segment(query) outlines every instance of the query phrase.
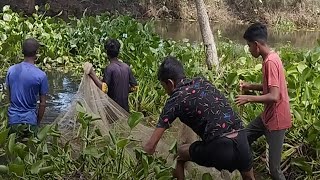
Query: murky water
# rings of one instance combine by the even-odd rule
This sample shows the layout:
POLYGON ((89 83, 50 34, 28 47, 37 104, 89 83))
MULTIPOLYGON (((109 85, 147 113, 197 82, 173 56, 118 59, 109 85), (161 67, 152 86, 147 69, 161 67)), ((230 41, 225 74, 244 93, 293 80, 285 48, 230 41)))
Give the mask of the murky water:
MULTIPOLYGON (((155 24, 155 31, 165 38, 172 38, 173 40, 177 40, 188 39, 192 42, 202 42, 201 32, 199 28, 199 24, 196 22, 184 22, 176 21, 172 22, 168 21, 156 21, 155 24)), ((290 44, 295 47, 300 48, 314 48, 317 44, 317 39, 320 39, 320 30, 316 31, 307 31, 305 30, 289 32, 278 32, 274 30, 270 29, 269 32, 269 43, 271 46, 278 47, 285 44, 290 44)), ((220 32, 221 36, 242 44, 246 43, 242 37, 244 32, 249 25, 229 24, 230 25, 222 24, 212 24, 212 29, 216 38, 220 32)))
MULTIPOLYGON (((49 86, 49 91, 47 101, 47 105, 43 122, 45 124, 53 122, 58 115, 63 112, 66 111, 78 89, 78 87, 80 83, 80 79, 71 75, 71 73, 66 73, 55 71, 47 71, 48 80, 49 86)), ((2 79, 0 79, 0 89, 3 89, 5 85, 5 81, 2 77, 2 79)))
POLYGON ((66 111, 72 100, 76 92, 77 92, 80 81, 78 78, 74 77, 69 73, 66 73, 53 71, 51 72, 47 72, 50 90, 49 90, 47 106, 43 123, 48 123, 53 122, 56 117, 61 113, 65 111, 66 111))

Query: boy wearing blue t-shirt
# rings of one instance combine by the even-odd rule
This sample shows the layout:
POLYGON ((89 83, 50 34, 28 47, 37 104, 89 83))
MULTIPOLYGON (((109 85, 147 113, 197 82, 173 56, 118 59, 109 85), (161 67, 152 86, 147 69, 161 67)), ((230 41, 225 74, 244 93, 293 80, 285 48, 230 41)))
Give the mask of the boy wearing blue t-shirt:
POLYGON ((6 80, 6 84, 9 91, 9 95, 10 105, 8 111, 9 122, 8 123, 11 132, 17 133, 21 138, 29 136, 36 131, 37 127, 42 119, 44 114, 46 103, 46 95, 48 92, 48 80, 45 72, 44 72, 35 66, 36 56, 37 52, 39 48, 39 43, 34 39, 31 38, 24 41, 22 45, 22 52, 24 55, 24 61, 18 64, 16 64, 10 67, 7 73, 6 80), (37 108, 37 101, 39 98, 40 102, 38 109, 37 108))

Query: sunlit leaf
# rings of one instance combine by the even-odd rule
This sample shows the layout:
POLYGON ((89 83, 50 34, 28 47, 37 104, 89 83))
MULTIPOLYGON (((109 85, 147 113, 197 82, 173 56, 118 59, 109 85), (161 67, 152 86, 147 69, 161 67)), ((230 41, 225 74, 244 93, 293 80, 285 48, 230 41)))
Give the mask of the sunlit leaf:
POLYGON ((40 160, 38 161, 31 166, 31 173, 34 174, 38 174, 39 172, 41 166, 42 168, 42 164, 43 165, 45 161, 44 160, 40 160))
POLYGON ((262 64, 257 64, 254 69, 257 71, 262 69, 262 64))
POLYGON ((9 135, 8 146, 8 150, 11 155, 15 154, 14 153, 15 142, 16 134, 14 133, 9 135))
POLYGON ((305 62, 300 62, 297 67, 299 73, 302 73, 305 68, 307 68, 307 64, 306 66, 305 62))
POLYGON ((202 180, 213 180, 212 176, 208 173, 204 173, 202 176, 202 180))
POLYGON ((316 119, 313 125, 315 129, 319 131, 320 133, 320 119, 316 119))
POLYGON ((312 75, 312 69, 307 68, 303 70, 302 75, 301 77, 303 78, 301 78, 303 83, 305 81, 312 75))
POLYGON ((47 12, 50 8, 50 4, 46 3, 45 5, 45 9, 47 12))
POLYGON ((83 151, 83 152, 85 155, 89 155, 94 157, 96 158, 100 158, 103 154, 104 153, 99 153, 98 149, 96 149, 98 148, 93 146, 90 146, 86 147, 83 151))
POLYGON ((121 139, 117 142, 117 146, 120 148, 123 148, 127 145, 129 140, 127 139, 121 139))
POLYGON ((79 103, 77 103, 76 108, 77 112, 86 113, 86 109, 79 103))
POLYGON ((173 144, 171 146, 169 150, 170 153, 175 154, 177 153, 177 141, 175 140, 173 144))
POLYGON ((230 85, 236 84, 234 83, 236 82, 238 77, 237 74, 238 73, 231 73, 227 76, 227 80, 226 78, 227 82, 227 84, 230 85))
POLYGON ((41 129, 40 132, 38 132, 37 136, 40 141, 44 140, 44 138, 46 138, 48 134, 48 133, 50 130, 52 126, 51 125, 47 125, 41 129))
POLYGON ((138 123, 139 125, 139 123, 143 118, 144 117, 142 113, 140 112, 135 112, 131 114, 128 119, 128 124, 131 129, 133 129, 138 123))
POLYGON ((27 146, 25 144, 18 142, 16 144, 15 143, 14 152, 18 154, 18 155, 21 159, 25 159, 24 158, 27 154, 27 150, 26 152, 27 146))
POLYGON ((12 17, 10 14, 5 14, 7 13, 3 14, 3 20, 6 21, 11 21, 12 17))
POLYGON ((301 113, 295 109, 293 109, 293 113, 296 120, 298 121, 302 121, 303 120, 302 117, 301 113))
POLYGON ((9 11, 10 9, 10 5, 5 5, 4 7, 3 5, 2 11, 5 12, 9 11))
POLYGON ((4 165, 0 165, 0 174, 7 174, 9 172, 9 168, 8 167, 4 165))
POLYGON ((313 85, 318 89, 320 89, 320 76, 318 76, 314 81, 313 85))

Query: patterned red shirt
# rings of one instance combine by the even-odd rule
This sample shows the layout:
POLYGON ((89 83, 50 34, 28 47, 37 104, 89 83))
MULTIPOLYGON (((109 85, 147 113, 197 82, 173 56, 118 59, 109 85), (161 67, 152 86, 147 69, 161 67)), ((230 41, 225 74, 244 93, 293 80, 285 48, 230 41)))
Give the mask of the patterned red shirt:
POLYGON ((203 78, 196 78, 192 80, 183 79, 177 86, 173 93, 167 101, 158 122, 157 127, 160 128, 169 128, 171 123, 178 117, 182 122, 188 126, 205 141, 209 141, 227 133, 244 128, 242 122, 238 115, 233 110, 222 93, 221 93, 208 81, 203 78))

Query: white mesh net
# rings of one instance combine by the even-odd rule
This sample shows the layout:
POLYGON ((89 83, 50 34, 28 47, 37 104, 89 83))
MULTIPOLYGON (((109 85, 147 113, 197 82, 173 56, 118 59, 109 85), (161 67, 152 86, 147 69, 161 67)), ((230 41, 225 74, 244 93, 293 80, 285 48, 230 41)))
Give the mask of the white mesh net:
MULTIPOLYGON (((60 131, 66 140, 71 141, 75 147, 79 148, 75 140, 79 124, 76 119, 77 117, 77 112, 76 107, 77 103, 81 103, 88 113, 98 115, 101 120, 95 121, 93 123, 94 127, 99 129, 102 134, 107 136, 110 130, 121 131, 121 133, 125 133, 129 132, 129 126, 127 125, 127 121, 129 114, 115 102, 98 88, 88 75, 88 70, 92 65, 85 64, 84 68, 85 72, 83 76, 77 92, 69 108, 65 113, 60 115, 55 121, 58 125, 60 131)), ((180 122, 176 121, 173 126, 180 130, 177 132, 167 131, 164 136, 159 142, 157 146, 156 153, 159 156, 167 157, 169 154, 169 148, 176 138, 179 144, 191 143, 197 140, 197 136, 191 129, 180 122)), ((150 137, 154 129, 139 123, 131 132, 132 138, 136 140, 141 146, 145 144, 150 137)), ((198 166, 193 163, 189 163, 186 168, 188 172, 195 171, 199 173, 209 172, 215 179, 229 179, 230 173, 221 173, 213 168, 207 168, 198 166), (220 176, 224 176, 224 178, 220 176)), ((171 156, 171 161, 169 160, 170 164, 173 159, 171 156)))

